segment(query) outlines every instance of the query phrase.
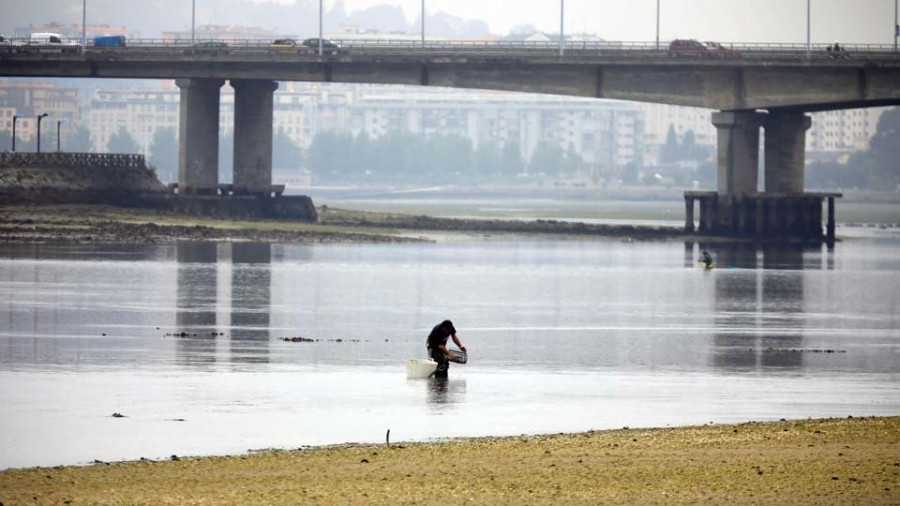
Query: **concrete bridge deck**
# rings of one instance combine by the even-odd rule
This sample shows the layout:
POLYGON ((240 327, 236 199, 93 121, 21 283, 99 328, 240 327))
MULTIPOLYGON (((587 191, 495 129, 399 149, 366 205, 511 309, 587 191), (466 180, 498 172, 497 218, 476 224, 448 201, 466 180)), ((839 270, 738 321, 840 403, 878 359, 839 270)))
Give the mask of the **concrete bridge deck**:
POLYGON ((15 45, 0 46, 0 77, 182 78, 330 82, 421 85, 542 93, 648 102, 726 110, 782 109, 812 111, 900 104, 900 55, 887 46, 846 46, 846 53, 830 53, 821 45, 807 55, 805 45, 763 45, 733 44, 727 52, 687 53, 658 49, 649 43, 567 43, 561 56, 558 45, 544 43, 432 42, 427 43, 338 41, 338 47, 329 54, 317 55, 315 49, 301 46, 287 51, 259 41, 232 41, 222 48, 150 40, 130 42, 125 48, 69 47, 68 52, 58 47, 15 45))

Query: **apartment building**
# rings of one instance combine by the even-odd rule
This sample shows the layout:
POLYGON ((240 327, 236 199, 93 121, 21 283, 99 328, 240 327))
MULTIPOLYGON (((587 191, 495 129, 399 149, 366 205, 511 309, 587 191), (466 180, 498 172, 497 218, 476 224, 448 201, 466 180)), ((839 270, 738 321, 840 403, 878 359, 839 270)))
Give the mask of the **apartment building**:
POLYGON ((12 131, 12 116, 19 115, 16 124, 16 134, 18 139, 29 140, 36 134, 37 126, 36 117, 41 114, 47 114, 42 123, 45 128, 48 122, 64 121, 76 124, 80 121, 78 90, 74 88, 64 87, 54 83, 49 83, 28 81, 0 80, 0 131, 12 131))
POLYGON ((841 110, 812 113, 812 126, 807 133, 806 142, 806 147, 809 159, 829 159, 844 162, 854 152, 867 150, 871 139, 877 131, 878 122, 882 114, 888 108, 870 108, 864 109, 841 110))
POLYGON ((91 133, 92 147, 94 151, 102 152, 106 150, 111 136, 123 127, 135 138, 142 154, 148 154, 155 131, 164 128, 173 128, 177 131, 179 119, 179 104, 180 94, 177 90, 165 89, 150 90, 130 89, 110 90, 103 89, 95 91, 90 103, 90 112, 88 122, 91 133))
POLYGON ((381 87, 362 91, 350 107, 351 113, 350 133, 376 139, 393 132, 403 132, 418 135, 449 134, 467 138, 474 148, 488 139, 503 143, 517 141, 524 159, 530 159, 541 143, 554 143, 564 150, 576 153, 582 158, 587 172, 593 175, 601 174, 640 159, 642 153, 644 120, 641 112, 629 104, 605 100, 590 100, 577 98, 492 92, 470 92, 444 89, 392 88, 381 87))

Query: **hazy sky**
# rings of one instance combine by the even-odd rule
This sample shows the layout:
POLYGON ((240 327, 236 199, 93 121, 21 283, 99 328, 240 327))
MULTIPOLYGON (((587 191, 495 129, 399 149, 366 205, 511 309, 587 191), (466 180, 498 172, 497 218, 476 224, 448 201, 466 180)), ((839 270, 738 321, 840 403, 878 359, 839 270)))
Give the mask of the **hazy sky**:
MULTIPOLYGON (((661 38, 668 39, 679 37, 706 38, 724 41, 806 42, 806 0, 661 0, 661 38)), ((894 0, 811 0, 812 37, 814 42, 893 43, 894 0)), ((595 32, 609 40, 654 40, 656 0, 565 0, 567 30, 595 32)), ((529 23, 545 31, 558 31, 560 0, 426 0, 426 11, 437 10, 463 17, 487 21, 495 33, 507 33, 512 26, 529 23)), ((402 7, 410 20, 417 19, 422 0, 343 0, 348 12, 381 3, 393 4, 402 7)), ((336 0, 325 0, 326 10, 336 0)), ((292 0, 280 0, 282 4, 292 0)))
MULTIPOLYGON (((192 1, 196 3, 197 25, 242 23, 305 36, 314 31, 316 0, 87 0, 89 22, 122 25, 137 30, 145 37, 159 36, 160 31, 189 28, 192 1), (282 4, 262 10, 257 4, 266 2, 282 4), (301 2, 307 7, 294 9, 294 2, 301 2)), ((806 0, 659 0, 661 7, 661 39, 695 38, 728 42, 806 42, 806 0)), ((812 7, 812 40, 819 43, 893 43, 894 0, 810 0, 812 7)), ((656 0, 565 0, 567 32, 592 32, 608 40, 651 41, 655 38, 656 0)), ((440 11, 466 19, 479 19, 488 23, 493 33, 504 35, 514 26, 529 24, 548 32, 558 32, 560 0, 425 0, 428 13, 440 11)), ((12 32, 12 28, 51 21, 80 22, 82 0, 0 0, 0 31, 12 32)), ((419 17, 421 0, 342 0, 350 13, 380 4, 388 4, 403 9, 410 24, 419 17)), ((338 0, 324 0, 326 11, 338 0)))

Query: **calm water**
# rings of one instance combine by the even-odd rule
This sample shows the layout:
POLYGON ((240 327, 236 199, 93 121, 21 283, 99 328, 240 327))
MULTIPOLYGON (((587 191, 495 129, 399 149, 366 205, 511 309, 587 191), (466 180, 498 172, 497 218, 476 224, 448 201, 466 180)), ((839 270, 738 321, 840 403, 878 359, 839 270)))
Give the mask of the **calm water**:
POLYGON ((695 267, 701 246, 676 242, 559 241, 475 242, 402 245, 286 245, 190 243, 146 246, 1 245, 0 255, 0 468, 188 455, 239 453, 252 449, 348 442, 381 442, 390 428, 392 441, 464 436, 557 432, 634 426, 658 426, 773 419, 900 413, 900 234, 867 235, 845 240, 832 250, 710 246, 719 268, 709 271, 695 267), (452 319, 469 351, 470 364, 452 366, 448 383, 405 379, 404 359, 423 357, 426 331, 445 317, 452 319), (284 342, 281 337, 317 338, 313 343, 284 342))

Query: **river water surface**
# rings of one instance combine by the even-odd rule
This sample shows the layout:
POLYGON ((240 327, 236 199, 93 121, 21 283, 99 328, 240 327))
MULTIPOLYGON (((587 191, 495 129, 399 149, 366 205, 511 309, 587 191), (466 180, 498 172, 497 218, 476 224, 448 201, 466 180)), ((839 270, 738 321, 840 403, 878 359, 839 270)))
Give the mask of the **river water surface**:
POLYGON ((711 245, 718 267, 709 271, 697 267, 701 246, 676 242, 523 240, 391 245, 295 245, 190 243, 136 246, 0 245, 0 468, 188 455, 231 454, 256 449, 352 442, 383 442, 388 428, 393 442, 447 437, 562 432, 630 426, 666 426, 790 418, 900 414, 900 235, 867 233, 840 242, 832 249, 711 245), (451 366, 449 382, 406 379, 404 359, 424 357, 424 339, 432 325, 450 317, 469 351, 469 364, 451 366), (281 338, 302 336, 315 342, 287 342, 281 338))

